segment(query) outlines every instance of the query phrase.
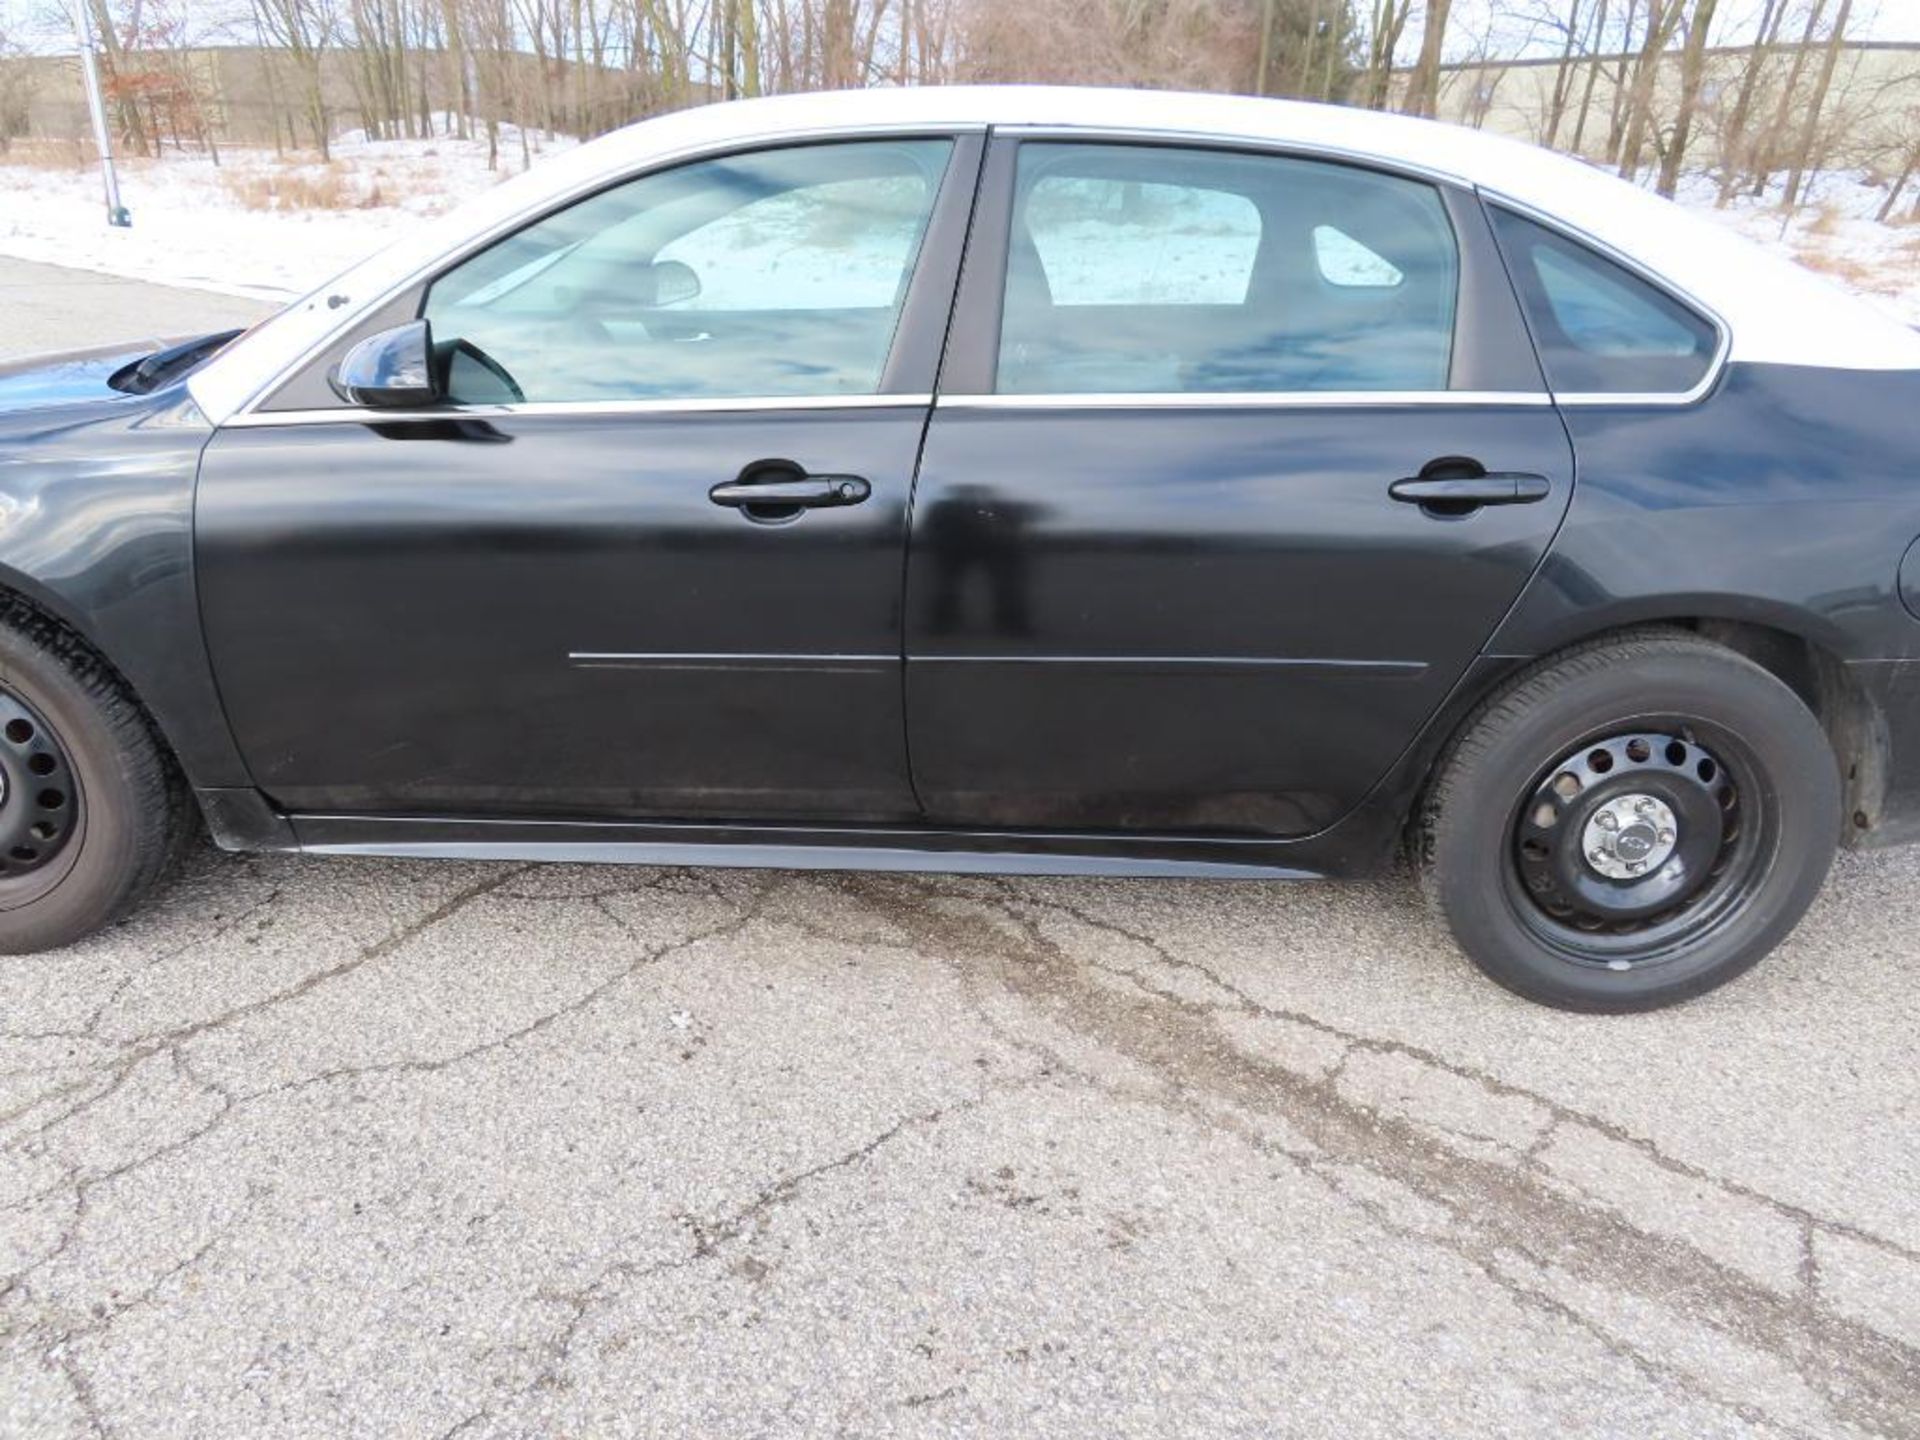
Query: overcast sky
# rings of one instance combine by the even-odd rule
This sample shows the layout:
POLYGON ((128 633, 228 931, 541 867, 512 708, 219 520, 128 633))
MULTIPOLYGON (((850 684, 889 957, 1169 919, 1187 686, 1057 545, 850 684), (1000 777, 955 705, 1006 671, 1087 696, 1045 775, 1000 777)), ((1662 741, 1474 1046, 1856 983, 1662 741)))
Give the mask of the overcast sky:
MULTIPOLYGON (((1475 48, 1493 20, 1497 54, 1526 51, 1530 37, 1535 54, 1558 49, 1547 35, 1534 36, 1533 27, 1515 16, 1544 9, 1552 0, 1455 0, 1449 48, 1457 53, 1475 48)), ((0 0, 0 33, 40 48, 68 48, 64 0, 0 0)), ((1856 0, 1849 31, 1858 38, 1920 42, 1920 0, 1856 0)), ((1763 0, 1721 0, 1712 38, 1715 44, 1737 44, 1752 38, 1763 0)), ((169 9, 185 10, 201 33, 216 34, 224 17, 243 17, 247 12, 243 0, 175 0, 169 9)), ((1410 60, 1418 48, 1418 25, 1410 26, 1402 44, 1402 61, 1410 60)))

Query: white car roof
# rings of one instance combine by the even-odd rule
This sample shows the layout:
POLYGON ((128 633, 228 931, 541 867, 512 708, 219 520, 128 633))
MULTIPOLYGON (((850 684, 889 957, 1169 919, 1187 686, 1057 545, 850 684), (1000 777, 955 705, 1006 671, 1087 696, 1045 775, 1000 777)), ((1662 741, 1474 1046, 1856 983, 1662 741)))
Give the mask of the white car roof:
POLYGON ((1363 109, 1249 97, 1115 89, 997 86, 901 88, 807 94, 702 106, 640 122, 558 155, 409 234, 316 291, 220 354, 188 382, 196 401, 216 424, 237 412, 260 388, 388 295, 433 268, 441 256, 612 178, 707 151, 756 142, 869 131, 1027 126, 1259 142, 1375 161, 1463 184, 1536 211, 1631 259, 1714 313, 1731 333, 1731 360, 1851 369, 1920 368, 1920 334, 1847 292, 1718 225, 1576 159, 1482 131, 1363 109))

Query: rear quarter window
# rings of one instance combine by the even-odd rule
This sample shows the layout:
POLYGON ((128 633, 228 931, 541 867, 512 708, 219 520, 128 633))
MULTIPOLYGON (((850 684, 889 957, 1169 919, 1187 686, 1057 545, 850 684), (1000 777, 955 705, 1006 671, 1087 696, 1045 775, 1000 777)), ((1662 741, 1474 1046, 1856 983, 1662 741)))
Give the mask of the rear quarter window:
POLYGON ((1717 351, 1719 336, 1713 324, 1664 291, 1615 262, 1539 224, 1495 207, 1492 218, 1530 325, 1550 387, 1556 394, 1687 394, 1706 377, 1717 351))

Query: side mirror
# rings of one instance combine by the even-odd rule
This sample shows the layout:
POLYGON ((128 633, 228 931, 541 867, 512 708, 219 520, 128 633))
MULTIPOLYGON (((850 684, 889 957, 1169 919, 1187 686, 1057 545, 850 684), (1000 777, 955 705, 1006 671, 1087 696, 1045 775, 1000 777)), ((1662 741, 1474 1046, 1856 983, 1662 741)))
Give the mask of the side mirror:
POLYGON ((652 262, 647 271, 650 292, 640 298, 645 308, 660 308, 692 300, 700 295, 702 287, 696 272, 684 262, 673 260, 652 262))
POLYGON ((420 318, 361 340, 347 352, 330 378, 331 387, 346 401, 368 408, 400 408, 432 405, 442 398, 433 378, 431 338, 428 321, 420 318))

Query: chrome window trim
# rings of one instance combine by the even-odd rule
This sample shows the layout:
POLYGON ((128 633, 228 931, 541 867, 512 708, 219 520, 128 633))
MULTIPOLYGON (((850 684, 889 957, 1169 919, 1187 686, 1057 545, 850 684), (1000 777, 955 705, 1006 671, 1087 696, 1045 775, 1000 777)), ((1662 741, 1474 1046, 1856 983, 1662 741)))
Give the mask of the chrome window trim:
POLYGON ((344 406, 332 409, 242 412, 225 423, 230 428, 266 428, 337 423, 358 424, 505 419, 534 417, 675 415, 924 408, 933 403, 931 394, 887 394, 883 395, 639 399, 606 401, 536 402, 386 410, 344 406))
POLYGON ((1729 363, 1733 344, 1732 327, 1713 306, 1629 255, 1556 216, 1490 187, 1476 187, 1483 200, 1515 213, 1599 255, 1637 277, 1713 326, 1719 344, 1701 380, 1686 392, 1570 392, 1554 394, 1555 404, 1573 408, 1618 408, 1677 407, 1696 404, 1713 391, 1729 363))
MULTIPOLYGON (((1576 409, 1607 408, 1685 407, 1698 403, 1713 389, 1713 383, 1707 383, 1684 394, 1653 392, 1571 392, 1554 397, 1559 407, 1576 409)), ((1717 382, 1721 366, 1709 372, 1711 382, 1717 382)))
POLYGON ((1256 153, 1273 156, 1351 165, 1390 173, 1406 178, 1463 189, 1472 188, 1458 173, 1397 158, 1331 144, 1151 127, 1077 126, 1054 123, 993 124, 992 134, 1022 140, 1053 140, 1076 143, 1157 144, 1256 153))
POLYGON ((251 414, 289 379, 309 365, 363 318, 426 279, 470 257, 512 232, 602 191, 673 168, 739 153, 807 144, 894 138, 945 138, 986 134, 989 127, 981 122, 949 124, 882 122, 773 132, 665 152, 635 167, 601 174, 556 195, 546 195, 416 269, 371 298, 342 307, 340 320, 294 360, 260 383, 224 424, 236 424, 251 414))
POLYGON ((1551 406, 1554 398, 1545 391, 1484 392, 1472 391, 1330 391, 1081 393, 984 394, 940 395, 934 402, 939 409, 1200 408, 1384 408, 1408 406, 1478 407, 1495 406, 1551 406))

